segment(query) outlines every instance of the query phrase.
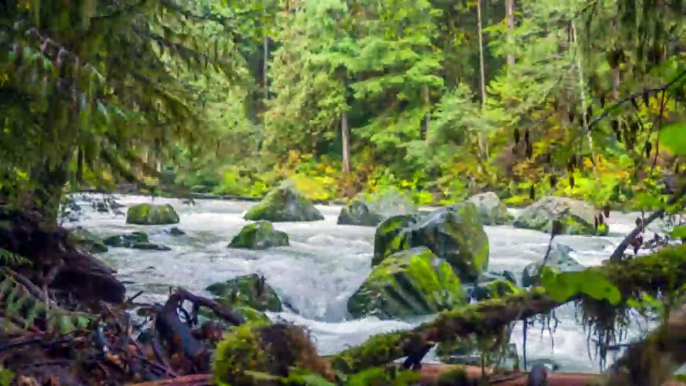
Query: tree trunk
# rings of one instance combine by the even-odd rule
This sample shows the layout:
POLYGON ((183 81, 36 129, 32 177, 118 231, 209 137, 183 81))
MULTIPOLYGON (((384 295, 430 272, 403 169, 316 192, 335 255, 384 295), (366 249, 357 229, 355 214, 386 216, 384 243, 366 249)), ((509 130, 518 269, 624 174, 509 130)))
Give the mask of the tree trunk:
POLYGON ((32 179, 36 185, 33 192, 33 198, 35 201, 31 207, 25 209, 33 209, 39 212, 47 223, 57 225, 58 214, 64 186, 68 182, 69 178, 68 166, 71 156, 67 155, 56 165, 50 165, 47 161, 36 167, 32 174, 32 179))
MULTIPOLYGON (((263 23, 262 29, 263 37, 263 81, 264 97, 265 103, 269 99, 268 78, 268 69, 269 47, 267 28, 266 23, 263 23)), ((263 14, 266 18, 266 0, 263 0, 262 4, 263 6, 263 14)))
POLYGON ((513 31, 515 26, 514 9, 514 0, 506 0, 507 29, 508 33, 508 42, 510 46, 507 58, 508 69, 515 64, 515 56, 512 51, 513 37, 513 31))
MULTIPOLYGON (((485 65, 484 60, 483 37, 482 17, 481 10, 481 0, 477 0, 478 35, 479 41, 480 67, 480 85, 482 104, 482 109, 484 109, 486 102, 485 79, 485 65)), ((487 145, 483 133, 479 130, 478 137, 480 158, 485 159, 488 157, 488 152, 487 145)))
POLYGON ((341 122, 342 144, 342 161, 343 172, 346 173, 350 172, 349 141, 349 134, 348 119, 347 112, 343 111, 341 115, 341 122))
POLYGON ((426 106, 427 110, 424 120, 424 136, 425 140, 428 140, 429 136, 430 122, 430 99, 429 88, 428 86, 424 86, 424 102, 426 106))
POLYGON ((591 133, 588 129, 588 119, 591 118, 586 115, 587 109, 586 95, 582 59, 582 53, 578 45, 577 34, 575 25, 576 23, 572 21, 572 31, 574 44, 576 51, 576 62, 578 73, 580 92, 582 107, 582 115, 583 129, 586 134, 592 158, 592 166, 595 179, 598 184, 600 181, 596 165, 596 154, 594 150, 593 141, 591 133))

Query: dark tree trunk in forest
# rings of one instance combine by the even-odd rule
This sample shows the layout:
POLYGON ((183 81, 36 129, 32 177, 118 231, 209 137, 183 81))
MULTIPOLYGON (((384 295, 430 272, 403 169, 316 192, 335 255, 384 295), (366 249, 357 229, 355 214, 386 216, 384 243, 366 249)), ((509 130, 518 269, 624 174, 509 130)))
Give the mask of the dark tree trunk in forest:
MULTIPOLYGON (((511 45, 513 42, 513 31, 515 26, 514 9, 514 0, 506 0, 507 29, 508 33, 508 40, 511 45)), ((511 47, 507 55, 507 61, 508 67, 514 66, 515 62, 515 57, 511 47)))
POLYGON ((347 111, 343 111, 341 115, 341 122, 342 144, 342 162, 343 172, 347 173, 350 172, 350 160, 349 137, 349 131, 347 111))
POLYGON ((71 156, 64 156, 62 160, 56 165, 51 165, 47 160, 33 170, 32 179, 35 185, 33 197, 34 201, 32 208, 40 212, 44 220, 50 223, 57 224, 57 220, 59 209, 64 187, 68 181, 69 175, 68 167, 71 156))

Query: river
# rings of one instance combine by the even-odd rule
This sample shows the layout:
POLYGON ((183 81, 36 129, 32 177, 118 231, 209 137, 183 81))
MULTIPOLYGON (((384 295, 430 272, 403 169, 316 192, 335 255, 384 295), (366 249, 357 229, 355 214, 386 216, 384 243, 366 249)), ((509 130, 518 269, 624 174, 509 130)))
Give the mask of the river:
MULTIPOLYGON (((215 200, 197 200, 195 206, 182 205, 181 200, 117 194, 116 201, 127 206, 143 202, 170 203, 180 215, 179 228, 186 232, 184 236, 172 237, 163 232, 168 226, 139 226, 126 224, 124 216, 97 212, 80 196, 76 196, 77 203, 83 208, 78 222, 66 223, 65 227, 81 226, 102 237, 137 230, 148 232, 151 242, 168 246, 172 251, 145 251, 113 247, 100 256, 115 269, 131 294, 144 289, 141 301, 164 301, 169 293, 169 286, 183 286, 193 292, 206 295, 205 286, 250 272, 263 274, 282 300, 291 304, 297 312, 288 311, 269 315, 274 319, 279 318, 308 327, 322 355, 328 355, 365 341, 370 335, 400 329, 412 328, 421 321, 383 321, 373 318, 346 320, 346 302, 371 271, 370 262, 373 252, 374 228, 336 225, 339 206, 316 206, 325 217, 324 221, 304 223, 276 223, 275 227, 288 233, 291 246, 260 251, 249 251, 226 248, 231 239, 247 222, 241 217, 253 203, 215 200)), ((552 336, 538 326, 529 330, 526 347, 528 360, 549 359, 558 363, 564 372, 599 372, 598 361, 588 354, 586 334, 576 320, 573 306, 564 306, 555 313, 560 324, 552 336)), ((550 236, 540 232, 518 229, 508 226, 486 226, 485 230, 490 240, 490 271, 510 270, 519 276, 525 265, 543 258, 550 236)), ((611 254, 614 248, 633 227, 637 214, 613 213, 608 218, 611 233, 608 237, 563 236, 557 240, 575 249, 573 257, 584 266, 598 265, 611 254)), ((518 323, 513 332, 513 342, 522 354, 522 324, 518 323)), ((628 339, 635 338, 646 327, 639 325, 631 330, 628 339)))

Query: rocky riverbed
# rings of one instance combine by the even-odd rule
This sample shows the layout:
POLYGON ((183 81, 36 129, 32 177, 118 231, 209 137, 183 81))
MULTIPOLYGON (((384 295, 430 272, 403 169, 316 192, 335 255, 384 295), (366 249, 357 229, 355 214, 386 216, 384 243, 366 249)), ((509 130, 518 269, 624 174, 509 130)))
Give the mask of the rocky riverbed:
MULTIPOLYGON (((283 319, 309 328, 321 354, 326 355, 363 342, 371 335, 397 329, 408 329, 431 316, 402 320, 381 320, 371 317, 352 319, 346 309, 348 300, 371 272, 375 228, 351 225, 337 225, 341 206, 315 206, 325 219, 319 221, 274 223, 274 229, 288 233, 288 245, 259 250, 252 250, 226 247, 248 222, 242 218, 254 202, 199 200, 193 205, 187 205, 180 200, 132 196, 114 196, 115 201, 124 206, 119 212, 99 210, 90 203, 99 196, 76 195, 76 203, 82 208, 64 225, 70 228, 82 227, 102 239, 113 236, 139 231, 145 232, 148 236, 141 248, 110 247, 107 252, 97 254, 119 272, 118 276, 127 286, 128 292, 146 291, 141 300, 164 301, 169 293, 169 287, 181 285, 196 293, 209 295, 204 289, 210 284, 252 273, 264 275, 268 284, 274 289, 284 305, 284 311, 267 314, 273 319, 283 319), (147 225, 127 224, 125 216, 126 208, 141 203, 170 204, 179 215, 179 223, 171 225, 147 225)), ((586 336, 582 326, 576 321, 574 309, 567 305, 555 312, 560 325, 552 336, 539 325, 529 329, 526 348, 528 360, 544 359, 556 361, 564 372, 598 372, 598 361, 589 354, 586 336)), ((489 270, 514 272, 521 284, 521 273, 526 265, 540 260, 545 253, 550 236, 540 231, 515 228, 509 225, 484 226, 490 245, 489 270)), ((613 213, 603 221, 610 226, 607 236, 559 236, 558 242, 572 249, 571 256, 584 266, 598 265, 611 254, 614 248, 633 227, 637 214, 613 213)), ((513 341, 521 355, 523 346, 521 322, 514 330, 513 341)), ((647 326, 638 324, 630 333, 628 339, 635 337, 647 326)), ((519 210, 510 209, 508 214, 515 216, 519 210)))

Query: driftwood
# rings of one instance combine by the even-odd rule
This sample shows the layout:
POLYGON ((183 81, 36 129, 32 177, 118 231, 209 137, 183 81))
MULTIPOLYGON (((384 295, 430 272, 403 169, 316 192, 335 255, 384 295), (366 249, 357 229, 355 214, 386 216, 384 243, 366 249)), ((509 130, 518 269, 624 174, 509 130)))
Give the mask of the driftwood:
MULTIPOLYGON (((613 252, 609 259, 612 261, 618 261, 622 259, 625 251, 633 242, 636 237, 642 233, 649 224, 662 217, 665 215, 666 209, 662 208, 654 212, 648 217, 644 219, 637 225, 635 229, 626 236, 613 252)), ((665 206, 666 207, 672 206, 678 203, 686 194, 686 184, 683 184, 681 188, 674 193, 667 202, 665 206)))

